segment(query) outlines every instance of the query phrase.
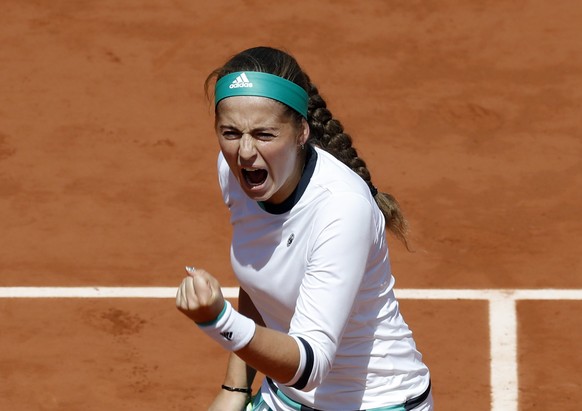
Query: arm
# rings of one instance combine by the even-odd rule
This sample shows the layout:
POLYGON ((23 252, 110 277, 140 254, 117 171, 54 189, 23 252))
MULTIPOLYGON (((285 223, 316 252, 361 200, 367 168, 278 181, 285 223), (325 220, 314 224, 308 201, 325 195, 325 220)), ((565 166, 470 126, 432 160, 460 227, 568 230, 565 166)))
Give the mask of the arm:
MULTIPOLYGON (((257 370, 249 366, 239 357, 235 353, 231 353, 224 381, 224 385, 235 387, 251 387, 257 370)), ((264 322, 262 318, 247 294, 244 290, 239 289, 238 310, 240 313, 252 319, 256 324, 264 326, 264 322)))
MULTIPOLYGON (((225 378, 223 384, 232 387, 246 388, 251 386, 255 375, 255 370, 248 366, 235 354, 231 352, 229 359, 225 378)), ((228 391, 221 388, 207 411, 243 411, 250 398, 246 393, 228 391)))
MULTIPOLYGON (((243 312, 247 310, 245 318, 255 319, 254 326, 254 333, 248 343, 230 356, 225 382, 246 386, 254 376, 254 369, 278 381, 286 382, 293 378, 300 364, 300 355, 298 346, 294 338, 283 333, 262 326, 263 321, 247 294, 241 290, 242 299, 239 303, 243 312), (248 364, 253 370, 250 374, 242 365, 248 364)), ((188 271, 188 276, 183 280, 178 290, 176 300, 177 308, 189 318, 199 325, 215 321, 222 314, 225 301, 219 284, 215 277, 201 269, 188 271)), ((232 310, 233 315, 243 317, 241 313, 232 310)), ((249 330, 244 330, 243 334, 248 334, 249 330)))
POLYGON ((224 302, 217 280, 205 271, 197 270, 184 280, 177 297, 178 308, 186 315, 197 323, 221 323, 225 328, 204 331, 227 349, 235 351, 237 356, 252 367, 279 382, 303 390, 310 390, 321 383, 331 368, 339 342, 352 310, 353 303, 361 283, 365 269, 370 245, 374 238, 373 220, 370 206, 361 197, 341 196, 342 207, 328 208, 326 213, 317 223, 316 232, 320 232, 312 247, 312 252, 288 335, 253 323, 248 318, 231 309, 222 317, 224 302), (230 342, 221 341, 225 332, 241 337, 238 341, 230 342))
MULTIPOLYGON (((234 353, 231 352, 228 362, 225 376, 223 384, 227 386, 244 388, 252 386, 256 374, 256 370, 248 365, 239 357, 234 353)), ((239 411, 243 410, 249 397, 245 393, 233 392, 221 389, 218 393, 208 411, 223 411, 228 410, 239 411)), ((238 309, 240 313, 252 319, 258 324, 264 324, 263 320, 245 291, 239 288, 239 298, 238 309)))
POLYGON ((254 337, 250 343, 235 353, 248 364, 273 379, 284 383, 292 380, 296 373, 300 363, 300 354, 298 346, 294 338, 280 332, 257 325, 254 337))

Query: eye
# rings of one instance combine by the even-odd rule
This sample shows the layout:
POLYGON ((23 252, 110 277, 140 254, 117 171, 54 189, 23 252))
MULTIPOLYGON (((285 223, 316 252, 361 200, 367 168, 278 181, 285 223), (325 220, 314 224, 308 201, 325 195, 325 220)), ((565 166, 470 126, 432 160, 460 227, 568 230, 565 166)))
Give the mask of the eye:
POLYGON ((275 138, 275 135, 272 133, 263 131, 261 132, 256 133, 256 138, 258 138, 260 140, 269 140, 275 138))
POLYGON ((222 137, 229 140, 236 139, 240 137, 240 133, 234 130, 223 130, 221 134, 222 137))

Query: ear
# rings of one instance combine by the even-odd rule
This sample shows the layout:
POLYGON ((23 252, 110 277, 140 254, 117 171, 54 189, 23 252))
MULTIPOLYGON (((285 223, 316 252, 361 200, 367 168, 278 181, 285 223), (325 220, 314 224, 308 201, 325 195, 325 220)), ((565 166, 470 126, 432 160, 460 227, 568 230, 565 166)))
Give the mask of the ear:
POLYGON ((306 144, 310 134, 310 128, 308 123, 306 119, 302 118, 301 122, 301 126, 300 133, 298 136, 298 145, 302 145, 306 144))

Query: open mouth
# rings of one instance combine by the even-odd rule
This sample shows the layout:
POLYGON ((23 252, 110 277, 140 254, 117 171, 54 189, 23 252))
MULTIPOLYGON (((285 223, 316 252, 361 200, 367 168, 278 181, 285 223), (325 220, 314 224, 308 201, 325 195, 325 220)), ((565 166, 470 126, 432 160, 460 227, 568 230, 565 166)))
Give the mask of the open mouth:
POLYGON ((242 168, 242 174, 244 178, 248 185, 252 187, 259 186, 265 182, 267 178, 268 174, 267 170, 261 169, 248 169, 242 168))

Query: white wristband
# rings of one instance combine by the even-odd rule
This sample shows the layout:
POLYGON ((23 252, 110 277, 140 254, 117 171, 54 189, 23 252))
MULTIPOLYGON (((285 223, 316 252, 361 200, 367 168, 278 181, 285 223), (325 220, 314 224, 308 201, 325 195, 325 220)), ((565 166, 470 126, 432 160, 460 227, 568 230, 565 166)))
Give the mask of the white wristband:
POLYGON ((222 311, 215 320, 205 323, 197 323, 200 329, 210 337, 221 345, 227 350, 232 351, 238 351, 247 345, 253 337, 256 329, 256 325, 254 321, 234 310, 230 302, 226 301, 222 311))

